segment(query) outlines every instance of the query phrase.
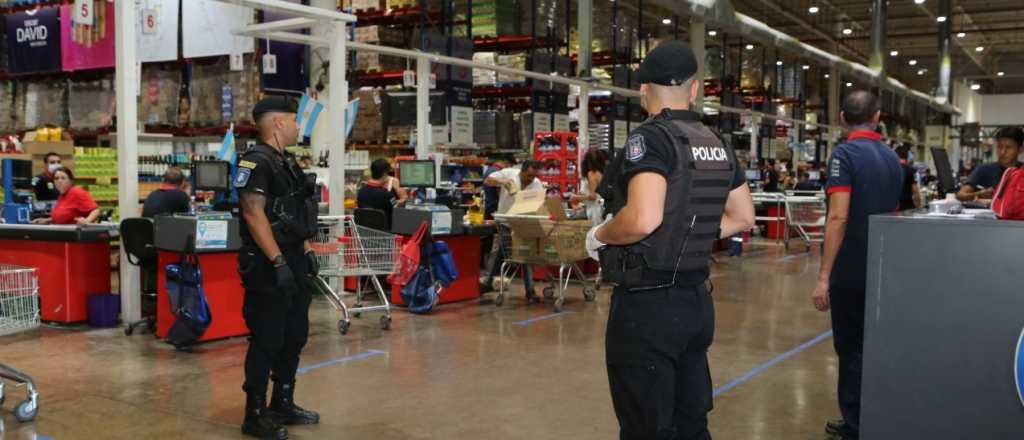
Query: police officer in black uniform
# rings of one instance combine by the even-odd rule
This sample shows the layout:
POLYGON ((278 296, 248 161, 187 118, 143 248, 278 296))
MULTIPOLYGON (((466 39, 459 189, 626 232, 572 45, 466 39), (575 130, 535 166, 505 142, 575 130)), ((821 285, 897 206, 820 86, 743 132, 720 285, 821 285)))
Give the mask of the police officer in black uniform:
POLYGON ((257 103, 253 112, 261 141, 241 156, 233 184, 240 194, 242 249, 239 256, 239 270, 245 290, 243 314, 251 333, 245 364, 246 415, 242 428, 243 433, 256 437, 280 440, 288 438, 287 424, 319 424, 319 415, 295 405, 293 398, 296 372, 301 351, 307 340, 309 325, 308 314, 313 287, 310 281, 319 269, 309 241, 316 233, 317 205, 314 195, 315 177, 304 174, 291 153, 285 151, 285 147, 297 143, 299 130, 296 121, 296 106, 293 100, 281 97, 268 97, 257 103), (272 398, 268 407, 266 399, 268 378, 274 381, 272 398))
POLYGON ((652 117, 630 133, 627 143, 610 165, 601 192, 613 216, 588 232, 587 251, 599 257, 605 278, 615 283, 606 335, 606 359, 611 392, 622 439, 711 439, 707 427, 707 413, 712 409, 712 388, 706 355, 714 334, 714 313, 711 295, 706 285, 709 276, 708 263, 714 242, 754 226, 754 210, 748 186, 731 148, 719 136, 701 124, 701 114, 689 110, 703 81, 694 77, 698 66, 691 48, 679 41, 667 41, 656 47, 642 63, 639 72, 641 104, 652 117))

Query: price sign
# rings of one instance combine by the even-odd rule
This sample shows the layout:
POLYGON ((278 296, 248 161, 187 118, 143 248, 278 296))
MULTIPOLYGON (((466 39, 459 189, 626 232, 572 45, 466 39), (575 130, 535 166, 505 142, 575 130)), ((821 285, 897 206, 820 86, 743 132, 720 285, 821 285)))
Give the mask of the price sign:
POLYGON ((230 71, 242 71, 244 67, 244 59, 242 53, 232 53, 230 56, 230 71))
POLYGON ((267 54, 262 57, 263 63, 263 74, 277 74, 277 64, 276 55, 271 54, 267 54))
POLYGON ((72 21, 76 24, 83 25, 87 25, 91 26, 95 24, 95 12, 93 6, 93 0, 76 0, 73 9, 72 21))
POLYGON ((411 87, 415 86, 415 72, 412 70, 404 70, 403 73, 403 85, 407 87, 411 87))

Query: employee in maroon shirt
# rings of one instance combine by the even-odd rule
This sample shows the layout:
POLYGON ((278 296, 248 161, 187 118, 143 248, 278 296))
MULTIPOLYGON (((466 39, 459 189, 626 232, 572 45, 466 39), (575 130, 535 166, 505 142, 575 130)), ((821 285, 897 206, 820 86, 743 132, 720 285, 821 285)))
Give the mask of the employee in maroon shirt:
POLYGON ((95 223, 101 214, 97 204, 91 195, 83 188, 73 185, 73 174, 69 169, 61 167, 53 171, 53 182, 59 194, 57 201, 51 213, 51 217, 33 220, 33 223, 42 224, 82 224, 95 223))

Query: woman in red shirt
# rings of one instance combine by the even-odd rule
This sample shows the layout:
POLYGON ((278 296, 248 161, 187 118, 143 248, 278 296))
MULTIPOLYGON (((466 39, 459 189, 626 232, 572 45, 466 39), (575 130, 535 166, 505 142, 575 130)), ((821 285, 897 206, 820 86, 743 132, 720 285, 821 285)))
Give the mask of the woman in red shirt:
POLYGON ((59 194, 56 204, 52 210, 50 218, 42 218, 34 220, 33 223, 44 224, 86 224, 96 222, 100 215, 100 211, 97 204, 93 198, 85 189, 74 185, 72 172, 68 169, 61 167, 53 171, 53 182, 59 194))

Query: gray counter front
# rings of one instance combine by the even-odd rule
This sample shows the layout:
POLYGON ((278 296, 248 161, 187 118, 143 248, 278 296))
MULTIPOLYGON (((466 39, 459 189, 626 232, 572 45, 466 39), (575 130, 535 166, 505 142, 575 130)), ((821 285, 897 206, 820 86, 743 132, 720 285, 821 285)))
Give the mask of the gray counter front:
POLYGON ((1024 409, 1015 378, 1018 342, 1024 329, 1024 222, 889 215, 871 217, 867 284, 861 438, 869 440, 907 439, 950 440, 976 439, 983 440, 1024 439, 1024 409))

